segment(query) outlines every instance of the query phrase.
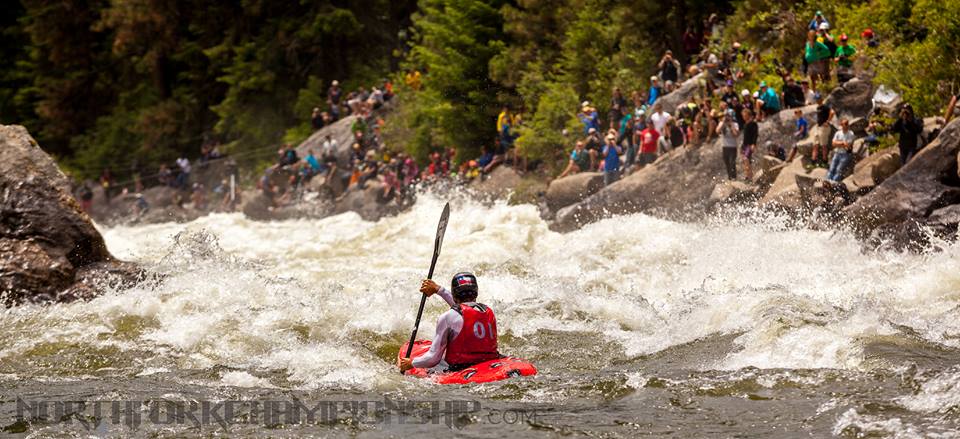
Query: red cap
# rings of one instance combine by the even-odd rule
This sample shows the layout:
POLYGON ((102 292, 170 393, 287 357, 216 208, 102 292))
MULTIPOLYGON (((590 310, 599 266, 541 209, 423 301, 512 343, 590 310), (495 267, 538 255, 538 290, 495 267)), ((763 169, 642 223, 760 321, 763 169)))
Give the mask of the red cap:
POLYGON ((866 38, 871 38, 874 36, 874 32, 869 27, 862 32, 861 37, 866 38))

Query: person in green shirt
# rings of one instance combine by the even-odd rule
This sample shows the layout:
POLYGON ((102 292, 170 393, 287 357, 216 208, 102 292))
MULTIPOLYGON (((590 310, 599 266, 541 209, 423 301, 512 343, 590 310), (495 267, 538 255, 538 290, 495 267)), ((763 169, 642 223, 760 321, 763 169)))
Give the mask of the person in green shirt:
POLYGON ((838 82, 842 84, 853 78, 853 62, 852 58, 856 53, 856 48, 853 46, 848 44, 848 38, 846 34, 842 34, 840 37, 840 43, 835 53, 834 60, 838 66, 837 72, 838 82))
POLYGON ((816 90, 818 80, 823 81, 827 80, 828 67, 827 62, 833 56, 825 44, 817 40, 817 33, 813 31, 808 31, 808 40, 806 44, 804 57, 808 65, 807 72, 811 81, 811 89, 816 90))

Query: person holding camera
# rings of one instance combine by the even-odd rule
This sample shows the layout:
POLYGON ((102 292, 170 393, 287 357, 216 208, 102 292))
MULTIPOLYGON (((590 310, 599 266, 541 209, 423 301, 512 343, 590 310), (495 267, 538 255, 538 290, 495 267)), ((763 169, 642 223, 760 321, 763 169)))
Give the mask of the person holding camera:
POLYGON ((892 127, 892 132, 899 134, 898 144, 900 152, 901 165, 905 165, 915 154, 918 147, 919 137, 923 129, 923 123, 915 116, 913 108, 910 104, 905 104, 901 110, 899 117, 892 127))
POLYGON ((717 126, 716 133, 721 137, 722 154, 722 158, 725 165, 729 180, 736 180, 737 141, 740 129, 732 109, 728 109, 724 113, 720 122, 717 126))

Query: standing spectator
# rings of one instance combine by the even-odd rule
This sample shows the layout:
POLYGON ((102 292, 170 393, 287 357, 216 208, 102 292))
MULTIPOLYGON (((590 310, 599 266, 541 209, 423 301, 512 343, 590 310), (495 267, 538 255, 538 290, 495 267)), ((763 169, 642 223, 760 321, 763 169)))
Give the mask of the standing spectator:
POLYGON ((732 109, 724 113, 722 120, 717 126, 716 133, 720 136, 722 151, 722 158, 726 168, 727 174, 729 180, 736 180, 736 174, 737 139, 739 135, 739 127, 736 121, 732 109))
POLYGON ((405 79, 405 84, 413 90, 416 91, 420 90, 422 81, 421 78, 422 76, 419 70, 412 69, 407 72, 405 79))
POLYGON ((667 123, 671 118, 670 114, 664 111, 663 112, 662 104, 658 102, 654 106, 654 113, 650 117, 650 121, 653 125, 654 129, 662 136, 667 123))
MULTIPOLYGON (((342 90, 339 86, 339 82, 337 80, 333 80, 330 87, 328 89, 328 99, 331 104, 338 107, 342 96, 342 90)), ((339 114, 339 111, 336 113, 339 114)))
POLYGON ((679 74, 681 67, 680 62, 673 58, 672 50, 667 50, 658 64, 658 68, 660 72, 660 76, 663 81, 676 83, 679 79, 679 74))
POLYGON ((664 155, 674 148, 673 147, 670 137, 671 134, 669 129, 665 129, 663 134, 658 138, 657 145, 657 155, 664 155))
POLYGON ((666 132, 670 133, 670 139, 672 148, 675 149, 683 146, 686 142, 684 131, 679 125, 676 119, 671 118, 667 123, 666 132))
POLYGON ((808 65, 808 73, 811 83, 811 88, 816 92, 818 81, 826 81, 828 77, 827 61, 831 58, 831 53, 828 47, 823 43, 817 40, 817 33, 814 31, 808 31, 808 40, 806 44, 804 58, 808 65))
POLYGON ((622 153, 620 147, 616 142, 616 136, 612 134, 608 134, 606 137, 606 143, 603 149, 604 163, 604 183, 606 187, 619 179, 619 175, 620 161, 619 157, 622 153))
MULTIPOLYGON (((502 139, 504 131, 504 126, 509 127, 512 118, 510 108, 508 104, 504 104, 497 118, 496 124, 496 128, 497 134, 502 139)), ((509 131, 509 128, 506 129, 509 131)))
POLYGON ((684 53, 686 54, 687 58, 686 62, 689 62, 690 58, 691 57, 700 51, 700 45, 702 37, 695 32, 693 25, 688 25, 681 37, 684 53))
POLYGON ((663 90, 660 84, 659 78, 655 76, 651 76, 650 83, 651 83, 647 103, 648 106, 652 106, 663 94, 663 90))
POLYGON ((584 101, 581 105, 581 112, 577 116, 578 118, 584 126, 584 131, 585 135, 589 135, 590 129, 599 130, 599 121, 597 111, 592 107, 590 105, 589 101, 584 101))
POLYGON ((658 141, 660 136, 659 132, 654 128, 652 123, 648 123, 645 128, 640 134, 640 153, 639 162, 640 168, 655 161, 657 156, 658 141))
POLYGON ((90 214, 91 210, 93 197, 94 195, 92 190, 86 181, 81 184, 78 190, 79 199, 81 208, 85 213, 90 214))
POLYGON ((822 94, 817 93, 816 100, 818 105, 816 111, 817 132, 812 152, 811 159, 815 165, 820 164, 825 166, 832 137, 832 125, 829 123, 834 116, 834 111, 829 105, 824 102, 822 94))
POLYGON ((324 125, 324 123, 321 112, 319 107, 314 107, 312 111, 311 118, 311 125, 314 131, 321 129, 324 125))
POLYGON ((804 105, 811 105, 816 103, 816 92, 810 88, 808 79, 802 79, 800 83, 801 87, 803 91, 804 101, 803 99, 804 105))
POLYGON ((752 155, 757 146, 759 133, 759 128, 757 123, 753 117, 753 113, 748 109, 743 109, 743 116, 745 123, 743 130, 743 137, 741 149, 741 153, 743 161, 744 175, 745 179, 750 180, 753 178, 751 166, 752 155))
POLYGON ((819 30, 822 25, 826 23, 829 27, 829 23, 822 14, 822 12, 817 10, 815 16, 810 22, 807 29, 815 31, 819 30))
POLYGON ((861 38, 863 39, 866 46, 871 48, 875 48, 879 46, 879 42, 877 41, 876 36, 873 30, 867 27, 861 34, 861 38))
POLYGON ((833 137, 833 146, 835 152, 828 171, 828 180, 835 182, 839 182, 843 175, 852 158, 851 152, 855 136, 853 132, 849 129, 849 122, 846 118, 840 120, 841 128, 833 137))
POLYGON ((189 177, 192 169, 191 168, 190 161, 184 157, 176 159, 176 163, 179 167, 180 171, 176 178, 176 183, 177 187, 184 190, 188 188, 189 177))
POLYGON ((856 54, 856 50, 854 46, 848 44, 848 38, 846 34, 841 34, 840 39, 840 43, 835 52, 835 56, 834 60, 837 64, 837 78, 839 83, 843 84, 853 78, 853 62, 852 58, 856 54))
POLYGON ((622 118, 627 111, 627 103, 619 87, 615 87, 613 90, 612 95, 609 113, 609 127, 612 129, 619 130, 620 126, 620 122, 622 118))
POLYGON ((915 153, 918 147, 918 140, 923 128, 923 124, 915 115, 912 106, 907 103, 900 112, 900 115, 890 131, 899 134, 898 146, 900 151, 901 165, 908 163, 915 153))

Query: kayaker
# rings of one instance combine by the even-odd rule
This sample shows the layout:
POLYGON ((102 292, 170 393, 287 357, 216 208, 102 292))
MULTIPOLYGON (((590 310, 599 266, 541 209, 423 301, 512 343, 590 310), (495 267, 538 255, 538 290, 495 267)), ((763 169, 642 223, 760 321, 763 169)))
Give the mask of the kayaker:
POLYGON ((493 310, 486 305, 476 302, 478 292, 477 279, 472 273, 462 272, 453 276, 450 291, 427 279, 422 282, 420 292, 428 296, 438 293, 452 308, 440 316, 437 324, 435 337, 428 352, 412 359, 404 357, 397 362, 401 372, 414 368, 433 368, 443 360, 446 364, 445 371, 458 371, 489 360, 500 358, 497 346, 497 327, 493 310))

